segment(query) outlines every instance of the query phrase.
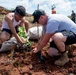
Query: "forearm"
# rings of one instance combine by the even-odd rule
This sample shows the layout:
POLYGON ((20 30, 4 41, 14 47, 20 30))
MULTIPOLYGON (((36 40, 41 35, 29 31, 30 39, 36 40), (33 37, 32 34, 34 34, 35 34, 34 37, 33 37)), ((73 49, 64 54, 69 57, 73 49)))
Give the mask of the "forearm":
POLYGON ((38 51, 41 51, 46 45, 46 43, 42 43, 44 44, 40 43, 37 48, 38 51))
POLYGON ((38 42, 37 46, 39 46, 42 40, 42 38, 40 38, 40 40, 38 42))
POLYGON ((26 33, 27 32, 28 32, 29 27, 29 23, 23 22, 22 22, 20 26, 23 26, 26 33))
POLYGON ((54 34, 48 34, 50 33, 46 34, 45 34, 41 41, 35 49, 33 49, 33 52, 36 53, 39 51, 41 51, 46 45, 49 41, 49 40, 52 36, 54 34))
POLYGON ((49 34, 45 34, 43 38, 37 48, 38 50, 42 50, 46 45, 49 41, 49 39, 53 36, 49 34))
POLYGON ((44 36, 44 34, 42 34, 42 35, 39 41, 38 40, 38 45, 36 46, 39 46, 44 36))
POLYGON ((29 24, 25 25, 25 29, 27 33, 28 31, 29 25, 27 25, 29 24))

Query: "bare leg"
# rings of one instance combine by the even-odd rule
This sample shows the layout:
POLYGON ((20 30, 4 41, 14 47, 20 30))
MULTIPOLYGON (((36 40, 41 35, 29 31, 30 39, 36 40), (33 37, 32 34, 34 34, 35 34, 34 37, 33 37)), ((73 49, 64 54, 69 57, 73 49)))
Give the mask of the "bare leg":
POLYGON ((58 56, 59 54, 58 50, 54 48, 49 48, 48 53, 49 56, 58 56))
MULTIPOLYGON (((62 35, 64 34, 60 33, 56 33, 52 38, 56 45, 60 51, 60 52, 64 52, 65 51, 65 46, 64 42, 66 41, 66 37, 62 35)), ((66 64, 68 61, 69 63, 68 52, 66 52, 64 53, 63 53, 59 59, 55 61, 55 63, 53 64, 57 65, 62 66, 66 64)))
POLYGON ((0 44, 2 44, 2 43, 10 38, 10 34, 6 32, 2 32, 0 35, 0 44))
POLYGON ((56 45, 60 51, 60 52, 64 52, 65 50, 65 46, 64 42, 66 41, 66 37, 62 35, 64 34, 61 33, 58 33, 54 34, 54 36, 52 38, 54 41, 56 45))

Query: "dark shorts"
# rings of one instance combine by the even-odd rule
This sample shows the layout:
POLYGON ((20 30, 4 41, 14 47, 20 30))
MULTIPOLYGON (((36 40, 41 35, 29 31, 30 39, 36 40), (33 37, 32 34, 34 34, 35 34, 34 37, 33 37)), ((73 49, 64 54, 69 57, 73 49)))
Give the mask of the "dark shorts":
MULTIPOLYGON (((62 34, 67 37, 67 40, 65 41, 65 45, 70 45, 76 43, 76 34, 71 31, 67 31, 63 30, 65 31, 61 31, 62 34)), ((53 40, 51 43, 50 41, 50 47, 52 47, 58 49, 55 43, 54 42, 53 40)))
MULTIPOLYGON (((10 29, 3 28, 2 31, 2 32, 6 31, 7 32, 12 36, 12 33, 10 29)), ((18 32, 18 27, 17 26, 15 27, 17 34, 18 32)))

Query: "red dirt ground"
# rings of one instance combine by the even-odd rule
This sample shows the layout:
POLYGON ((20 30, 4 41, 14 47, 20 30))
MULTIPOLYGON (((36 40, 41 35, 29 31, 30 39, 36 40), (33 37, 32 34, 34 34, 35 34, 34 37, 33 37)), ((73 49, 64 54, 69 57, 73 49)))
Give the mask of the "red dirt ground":
MULTIPOLYGON (((54 61, 59 58, 57 57, 50 57, 48 56, 46 51, 48 47, 49 46, 45 47, 42 51, 42 54, 45 58, 45 62, 40 62, 40 60, 38 58, 37 54, 33 54, 32 51, 28 52, 27 50, 18 50, 20 51, 16 50, 15 49, 14 55, 12 52, 14 51, 4 53, 0 53, 0 75, 76 75, 76 49, 73 53, 74 56, 70 56, 70 60, 69 63, 68 63, 63 66, 58 66, 54 65, 54 61)), ((33 47, 34 48, 37 43, 34 43, 32 46, 31 51, 33 47)))

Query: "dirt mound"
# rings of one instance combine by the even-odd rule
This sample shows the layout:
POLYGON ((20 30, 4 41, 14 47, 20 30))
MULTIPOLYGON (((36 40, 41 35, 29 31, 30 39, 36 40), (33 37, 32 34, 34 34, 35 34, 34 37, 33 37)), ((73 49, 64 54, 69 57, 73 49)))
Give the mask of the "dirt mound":
POLYGON ((7 13, 11 11, 1 6, 0 7, 0 14, 7 14, 7 13))

